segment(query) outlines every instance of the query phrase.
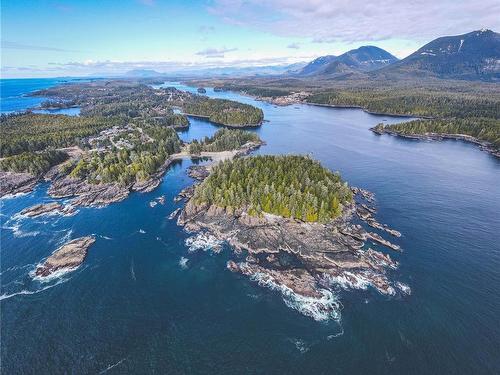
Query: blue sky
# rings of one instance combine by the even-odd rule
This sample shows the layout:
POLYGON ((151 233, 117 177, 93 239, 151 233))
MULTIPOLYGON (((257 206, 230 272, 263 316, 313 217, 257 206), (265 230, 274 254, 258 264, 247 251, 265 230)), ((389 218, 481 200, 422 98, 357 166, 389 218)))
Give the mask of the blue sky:
POLYGON ((384 48, 398 57, 404 57, 434 37, 463 33, 482 28, 490 28, 498 31, 500 4, 497 0, 485 0, 479 4, 475 1, 437 0, 415 0, 408 2, 397 0, 380 0, 375 3, 368 0, 202 0, 187 1, 167 0, 87 0, 83 1, 45 0, 2 0, 1 14, 2 63, 2 77, 34 77, 107 73, 119 73, 138 68, 167 72, 183 69, 223 66, 253 66, 283 64, 309 60, 325 54, 340 54, 350 49, 369 44, 384 48))

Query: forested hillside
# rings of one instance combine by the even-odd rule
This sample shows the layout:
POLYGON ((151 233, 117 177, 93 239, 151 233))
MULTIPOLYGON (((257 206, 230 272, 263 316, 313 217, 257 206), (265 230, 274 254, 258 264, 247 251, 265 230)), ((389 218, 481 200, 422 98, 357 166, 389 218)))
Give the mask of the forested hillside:
POLYGON ((63 115, 33 114, 26 114, 2 116, 0 122, 0 133, 2 140, 2 146, 0 150, 0 156, 3 157, 18 154, 23 152, 44 150, 50 148, 59 148, 77 145, 82 138, 99 133, 100 131, 123 123, 123 121, 116 118, 67 116, 63 115))
POLYGON ((221 162, 213 170, 209 177, 196 189, 194 198, 196 203, 205 203, 229 209, 246 209, 250 215, 258 215, 264 212, 313 222, 317 221, 325 222, 339 216, 342 212, 343 206, 352 201, 352 194, 350 189, 340 176, 322 167, 318 162, 303 156, 255 156, 221 162))
POLYGON ((189 152, 192 154, 198 154, 202 151, 217 152, 237 149, 249 142, 260 143, 261 141, 258 135, 252 132, 236 129, 220 129, 211 137, 205 137, 202 141, 194 140, 189 146, 189 152))
POLYGON ((199 97, 199 99, 183 104, 184 113, 207 117, 212 122, 229 126, 257 126, 261 124, 264 118, 262 110, 253 106, 233 101, 221 99, 208 99, 199 97))

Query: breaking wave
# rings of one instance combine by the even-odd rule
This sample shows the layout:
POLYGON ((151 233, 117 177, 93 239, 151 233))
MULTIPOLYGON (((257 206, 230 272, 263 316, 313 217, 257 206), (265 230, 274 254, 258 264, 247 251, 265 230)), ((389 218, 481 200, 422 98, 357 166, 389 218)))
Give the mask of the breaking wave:
POLYGON ((312 318, 317 321, 324 321, 331 320, 340 321, 342 305, 336 296, 331 291, 324 289, 319 289, 319 291, 322 295, 320 298, 308 297, 298 294, 288 287, 284 285, 276 283, 273 278, 263 273, 257 273, 251 276, 251 279, 258 282, 258 284, 280 292, 286 305, 304 315, 312 318))
POLYGON ((328 275, 327 280, 333 285, 337 285, 344 289, 352 289, 365 290, 372 284, 367 278, 360 274, 355 274, 348 271, 343 271, 340 275, 336 276, 328 275))
POLYGON ((402 293, 406 295, 410 295, 412 291, 411 292, 411 288, 406 284, 401 282, 396 282, 395 285, 402 293))
POLYGON ((306 353, 307 352, 310 350, 310 346, 308 343, 301 339, 290 339, 290 340, 295 346, 298 351, 302 354, 306 353))
POLYGON ((190 252, 194 252, 200 250, 206 251, 210 250, 215 253, 219 253, 222 249, 222 244, 223 242, 218 239, 214 236, 208 233, 200 232, 194 236, 187 238, 185 241, 186 246, 188 246, 190 252))
POLYGON ((35 273, 36 267, 37 268, 43 264, 39 263, 35 268, 32 272, 31 270, 30 275, 34 281, 37 281, 41 283, 47 283, 57 279, 61 279, 63 276, 76 270, 79 267, 66 268, 62 268, 54 272, 47 276, 37 276, 35 273))
POLYGON ((187 264, 189 260, 188 258, 182 257, 181 257, 179 261, 179 264, 182 269, 186 269, 188 268, 187 264))
POLYGON ((30 295, 37 294, 51 288, 63 283, 69 280, 69 278, 63 278, 59 277, 59 279, 55 283, 43 286, 42 288, 33 290, 24 289, 16 292, 10 293, 5 293, 2 295, 0 295, 0 301, 2 300, 6 300, 16 296, 23 295, 30 295))

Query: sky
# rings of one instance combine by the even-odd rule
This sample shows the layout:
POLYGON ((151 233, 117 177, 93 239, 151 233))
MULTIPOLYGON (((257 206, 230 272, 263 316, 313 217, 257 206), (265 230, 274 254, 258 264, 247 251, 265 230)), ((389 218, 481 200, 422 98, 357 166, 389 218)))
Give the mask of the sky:
POLYGON ((337 55, 363 45, 376 45, 402 59, 436 37, 461 34, 484 28, 500 30, 500 0, 378 0, 125 0, 2 0, 1 5, 1 78, 80 76, 123 73, 135 69, 152 69, 163 73, 212 67, 277 65, 308 61, 323 55, 337 55))

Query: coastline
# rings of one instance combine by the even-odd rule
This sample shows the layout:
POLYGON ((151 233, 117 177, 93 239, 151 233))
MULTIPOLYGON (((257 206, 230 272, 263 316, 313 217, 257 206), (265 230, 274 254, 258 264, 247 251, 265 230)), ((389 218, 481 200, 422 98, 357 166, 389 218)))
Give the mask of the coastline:
POLYGON ((495 149, 490 142, 480 140, 475 137, 469 135, 463 134, 432 133, 416 134, 404 134, 396 131, 384 129, 382 130, 375 129, 374 127, 369 129, 374 133, 378 135, 383 135, 385 134, 396 137, 419 141, 432 141, 453 140, 460 141, 477 145, 481 151, 483 151, 495 157, 500 159, 500 150, 495 149))
POLYGON ((231 128, 242 128, 240 129, 249 128, 256 128, 261 126, 264 122, 264 120, 257 124, 250 124, 234 125, 222 123, 211 120, 210 120, 210 116, 187 113, 182 113, 184 116, 197 118, 207 120, 216 125, 231 128))

